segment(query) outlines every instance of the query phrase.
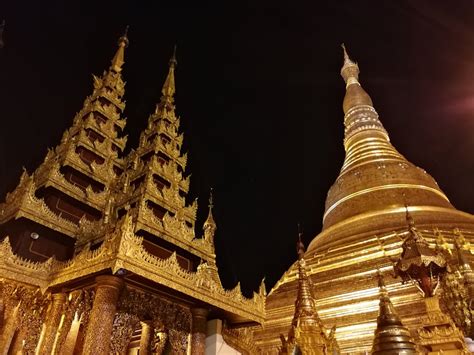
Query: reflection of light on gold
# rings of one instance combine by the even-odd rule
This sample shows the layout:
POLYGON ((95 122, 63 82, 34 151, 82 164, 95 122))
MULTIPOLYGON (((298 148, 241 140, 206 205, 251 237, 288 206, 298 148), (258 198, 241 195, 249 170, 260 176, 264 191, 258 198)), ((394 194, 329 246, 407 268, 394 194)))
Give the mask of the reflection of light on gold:
POLYGON ((66 315, 64 314, 62 314, 58 327, 58 331, 56 333, 52 348, 52 352, 54 355, 54 352, 57 346, 61 332, 64 332, 64 328, 63 330, 66 315))
POLYGON ((442 191, 427 186, 415 184, 390 184, 386 185, 378 186, 375 187, 364 189, 348 195, 337 201, 327 209, 323 217, 323 222, 327 216, 339 205, 344 202, 355 197, 366 194, 376 191, 391 189, 410 189, 408 188, 415 189, 426 190, 434 193, 438 195, 444 199, 449 203, 449 200, 444 193, 440 192, 442 191))
POLYGON ((81 317, 80 317, 78 312, 76 311, 74 315, 74 317, 67 335, 62 349, 67 349, 68 353, 72 353, 75 347, 76 342, 79 332, 81 321, 81 317))
POLYGON ((376 322, 369 322, 365 323, 362 323, 354 325, 338 327, 337 332, 337 336, 338 340, 352 339, 355 337, 359 337, 372 336, 377 324, 376 322))

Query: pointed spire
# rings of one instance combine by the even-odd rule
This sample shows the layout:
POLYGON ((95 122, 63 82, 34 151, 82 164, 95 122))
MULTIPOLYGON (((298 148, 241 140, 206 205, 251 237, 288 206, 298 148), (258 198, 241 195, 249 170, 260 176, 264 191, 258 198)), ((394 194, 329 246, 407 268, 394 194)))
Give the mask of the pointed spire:
POLYGON ((345 159, 336 183, 330 189, 327 196, 325 213, 323 219, 323 230, 328 228, 357 215, 370 217, 368 212, 382 211, 386 212, 402 202, 403 193, 410 191, 410 203, 421 206, 425 205, 452 208, 447 198, 431 176, 425 173, 420 174, 420 170, 406 160, 394 147, 390 142, 389 136, 381 122, 370 97, 359 82, 359 66, 349 56, 343 45, 344 63, 341 70, 341 74, 346 84, 345 96, 343 102, 344 122, 345 130, 344 135, 345 159))
POLYGON ((127 25, 125 29, 124 34, 119 38, 118 43, 118 48, 112 60, 110 69, 118 73, 121 72, 123 64, 124 64, 124 54, 125 48, 127 48, 129 43, 128 36, 128 32, 129 26, 127 25))
POLYGON ((344 55, 344 62, 343 66, 341 70, 341 75, 346 83, 346 95, 344 99, 343 105, 344 113, 346 113, 352 108, 359 106, 374 106, 370 97, 360 85, 358 80, 359 72, 359 68, 357 64, 351 60, 347 52, 346 48, 344 44, 342 44, 344 55))
POLYGON ((162 89, 162 102, 164 101, 168 103, 172 103, 173 101, 173 97, 175 93, 176 89, 175 86, 175 82, 174 71, 177 65, 176 54, 176 46, 175 44, 172 56, 169 61, 169 69, 168 74, 162 89))
POLYGON ((213 217, 213 215, 212 213, 214 205, 213 200, 213 188, 210 189, 209 199, 209 203, 208 205, 209 209, 208 216, 205 222, 204 223, 204 230, 208 229, 206 228, 211 228, 215 231, 217 228, 217 226, 213 217))
POLYGON ((298 287, 294 315, 288 337, 288 346, 293 347, 298 346, 304 354, 304 349, 318 349, 322 350, 330 345, 321 321, 317 313, 316 308, 315 301, 312 293, 310 280, 307 275, 306 264, 304 257, 304 245, 301 240, 301 234, 299 231, 297 244, 298 260, 298 287))
POLYGON ((210 191, 209 202, 208 208, 209 207, 208 217, 207 218, 203 225, 204 237, 204 239, 209 241, 209 242, 213 243, 213 239, 216 231, 217 230, 217 226, 213 216, 212 211, 214 206, 213 201, 213 190, 211 187, 210 191))
POLYGON ((343 66, 341 70, 341 75, 344 79, 347 85, 348 86, 352 84, 356 84, 360 85, 358 81, 359 68, 357 64, 351 60, 348 54, 345 46, 343 42, 342 46, 344 55, 344 62, 343 66))
POLYGON ((380 296, 379 311, 379 315, 377 319, 377 326, 373 343, 372 354, 391 354, 395 353, 412 354, 416 354, 416 347, 407 328, 403 325, 388 295, 382 274, 378 271, 377 276, 380 296))

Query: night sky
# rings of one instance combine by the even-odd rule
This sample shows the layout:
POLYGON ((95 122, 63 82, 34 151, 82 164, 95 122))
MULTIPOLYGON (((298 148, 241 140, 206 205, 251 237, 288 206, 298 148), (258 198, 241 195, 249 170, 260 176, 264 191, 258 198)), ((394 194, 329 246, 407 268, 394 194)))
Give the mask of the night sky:
POLYGON ((269 289, 296 258, 295 243, 298 222, 302 223, 306 244, 320 231, 326 193, 336 178, 344 158, 342 103, 345 87, 339 73, 342 62, 341 42, 345 42, 353 59, 359 62, 361 83, 371 96, 395 147, 411 161, 430 172, 456 207, 474 213, 474 1, 287 1, 229 1, 211 2, 147 1, 5 1, 0 8, 0 19, 5 18, 4 48, 0 52, 0 196, 15 188, 23 165, 31 172, 42 160, 48 147, 54 147, 92 89, 91 73, 100 74, 108 67, 116 48, 116 42, 126 25, 130 25, 124 77, 126 82, 128 148, 134 147, 159 97, 173 46, 178 45, 177 92, 176 102, 185 138, 184 150, 189 152, 188 173, 192 173, 190 197, 200 197, 198 232, 207 212, 207 198, 210 185, 215 189, 215 216, 218 226, 216 241, 218 266, 225 287, 233 287, 239 279, 245 292, 255 289, 264 275, 269 289))

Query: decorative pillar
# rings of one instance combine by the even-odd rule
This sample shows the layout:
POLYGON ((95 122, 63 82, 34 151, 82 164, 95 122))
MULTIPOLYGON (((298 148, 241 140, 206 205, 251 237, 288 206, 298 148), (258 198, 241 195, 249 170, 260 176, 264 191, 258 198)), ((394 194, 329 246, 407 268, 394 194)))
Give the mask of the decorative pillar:
POLYGON ((192 327, 191 350, 192 355, 204 355, 205 353, 206 328, 207 322, 207 318, 209 311, 204 308, 191 308, 192 320, 192 327))
POLYGON ((114 319, 116 312, 118 299, 124 284, 123 280, 119 277, 108 275, 96 276, 96 292, 87 328, 83 352, 85 354, 109 354, 110 342, 114 319))
POLYGON ((2 332, 0 336, 0 354, 2 355, 7 354, 11 344, 14 335, 18 325, 18 314, 20 306, 20 301, 7 313, 6 321, 2 329, 2 332))
POLYGON ((65 304, 68 296, 64 293, 57 293, 52 295, 52 300, 51 307, 45 323, 45 328, 43 337, 41 342, 39 346, 39 354, 50 354, 52 350, 53 346, 57 333, 63 310, 65 304))
POLYGON ((151 325, 151 322, 147 321, 142 321, 141 324, 141 332, 140 345, 140 349, 139 354, 142 355, 150 355, 151 353, 151 348, 153 336, 153 329, 151 325))

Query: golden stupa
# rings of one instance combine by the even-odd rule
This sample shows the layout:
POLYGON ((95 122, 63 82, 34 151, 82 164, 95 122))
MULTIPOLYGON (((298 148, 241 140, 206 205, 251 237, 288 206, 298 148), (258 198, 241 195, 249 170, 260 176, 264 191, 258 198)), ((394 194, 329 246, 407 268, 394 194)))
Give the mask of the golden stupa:
POLYGON ((128 41, 127 31, 120 39, 110 67, 100 76, 94 76, 94 88, 55 149, 49 149, 42 163, 31 173, 24 171, 17 186, 0 205, 0 354, 141 354, 306 354, 365 354, 370 352, 392 354, 392 349, 439 354, 467 354, 468 337, 474 337, 474 273, 471 266, 474 236, 474 216, 455 209, 432 177, 408 161, 392 146, 370 98, 358 82, 359 68, 344 51, 344 63, 341 73, 346 83, 346 94, 343 102, 346 157, 339 176, 328 194, 322 232, 314 238, 305 252, 300 239, 298 246, 298 260, 282 277, 267 296, 264 284, 249 298, 242 294, 239 284, 230 291, 223 287, 218 272, 214 242, 217 224, 213 216, 213 202, 211 193, 207 218, 200 233, 196 225, 197 201, 187 202, 190 180, 186 173, 187 155, 182 152, 183 137, 174 99, 177 62, 175 52, 171 58, 161 97, 140 136, 138 145, 126 153, 124 83, 122 73, 128 41))
MULTIPOLYGON (((419 231, 433 248, 441 236, 447 249, 452 249, 455 232, 459 230, 467 241, 474 241, 474 216, 455 209, 436 182, 427 172, 411 163, 395 149, 375 110, 372 100, 359 81, 359 66, 349 58, 344 47, 344 63, 341 74, 346 84, 346 92, 343 103, 345 133, 344 144, 346 155, 340 174, 328 192, 322 230, 311 242, 304 257, 307 267, 307 273, 313 284, 318 313, 325 327, 336 327, 336 338, 342 353, 361 354, 371 351, 378 312, 379 298, 377 284, 374 277, 379 269, 384 273, 393 273, 393 262, 400 255, 403 241, 411 232, 406 220, 406 205, 419 231)), ((290 326, 294 311, 294 301, 297 293, 298 263, 295 263, 279 280, 267 297, 265 326, 255 332, 255 341, 263 354, 278 354, 280 342, 277 334, 285 334, 290 326)), ((403 322, 414 335, 421 326, 419 318, 426 313, 426 307, 422 297, 413 283, 403 283, 398 279, 387 277, 387 291, 403 322)), ((469 258, 472 251, 469 246, 469 258)))

